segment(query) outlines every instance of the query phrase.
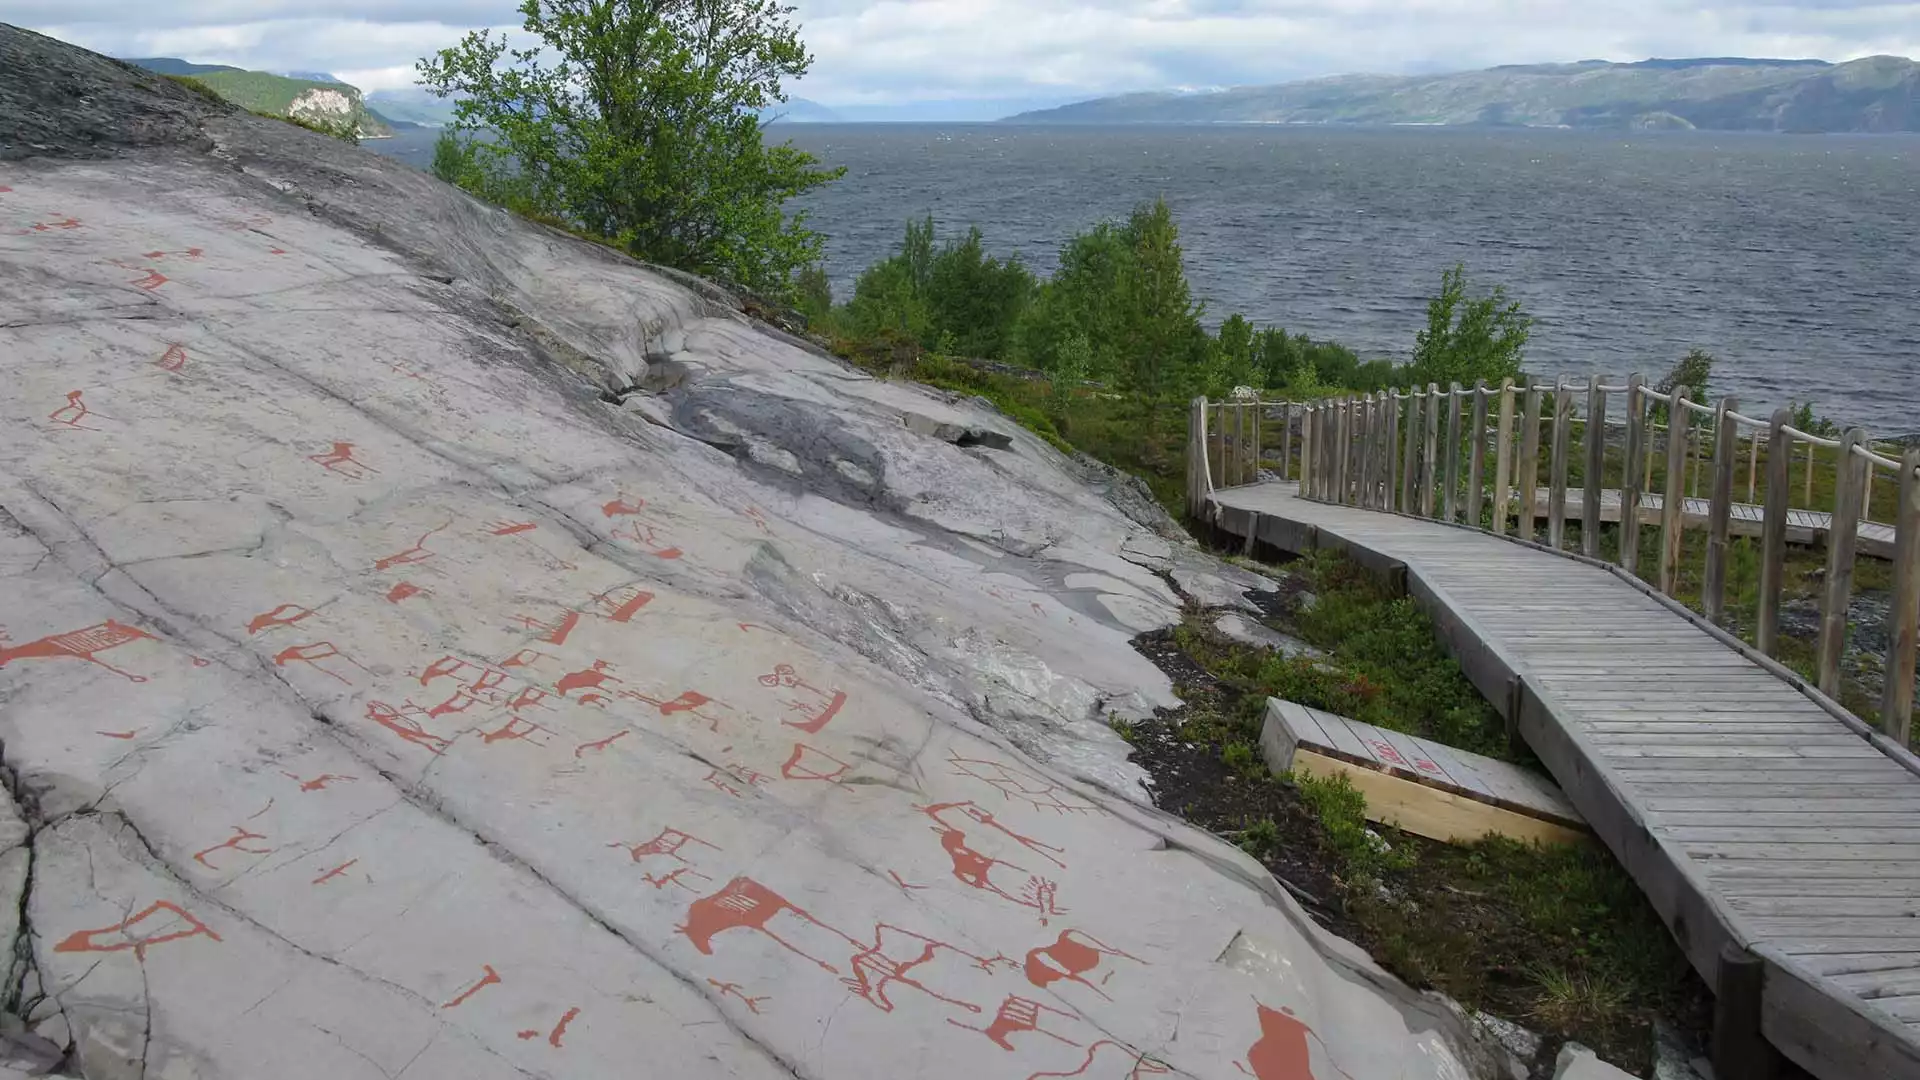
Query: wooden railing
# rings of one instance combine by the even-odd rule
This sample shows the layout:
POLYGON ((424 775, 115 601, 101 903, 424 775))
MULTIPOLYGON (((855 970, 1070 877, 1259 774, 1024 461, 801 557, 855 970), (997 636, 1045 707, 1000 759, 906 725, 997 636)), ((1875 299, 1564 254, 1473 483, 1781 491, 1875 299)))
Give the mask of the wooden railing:
POLYGON ((1920 644, 1920 447, 1878 449, 1858 427, 1831 438, 1795 428, 1787 408, 1764 420, 1742 415, 1730 396, 1712 405, 1692 401, 1686 386, 1661 393, 1636 374, 1618 385, 1592 378, 1582 393, 1564 378, 1553 386, 1437 387, 1300 402, 1195 402, 1189 444, 1189 512, 1201 518, 1211 491, 1265 481, 1296 481, 1303 497, 1464 524, 1570 551, 1569 521, 1578 526, 1577 553, 1600 559, 1603 521, 1620 523, 1616 560, 1624 570, 1645 577, 1670 597, 1681 592, 1686 529, 1704 530, 1699 606, 1716 623, 1726 622, 1728 574, 1735 532, 1760 539, 1753 644, 1778 657, 1788 542, 1826 545, 1815 675, 1820 691, 1838 699, 1857 556, 1891 560, 1893 574, 1880 718, 1884 731, 1905 744, 1914 713, 1916 651, 1920 644), (1653 521, 1660 529, 1652 567, 1642 574, 1640 528, 1653 521))

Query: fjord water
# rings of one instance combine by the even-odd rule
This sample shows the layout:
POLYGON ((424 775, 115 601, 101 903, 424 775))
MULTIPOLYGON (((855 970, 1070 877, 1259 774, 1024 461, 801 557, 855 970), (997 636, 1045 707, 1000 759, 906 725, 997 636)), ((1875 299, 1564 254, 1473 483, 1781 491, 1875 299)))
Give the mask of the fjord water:
POLYGON ((1920 137, 1413 128, 1367 129, 1261 126, 1102 128, 948 124, 940 125, 776 125, 770 132, 849 170, 845 178, 799 201, 827 240, 827 266, 842 300, 860 269, 893 250, 908 218, 932 212, 944 236, 978 224, 991 252, 1015 254, 1045 272, 1070 234, 1162 195, 1177 214, 1195 295, 1208 301, 1210 321, 1237 311, 1255 322, 1342 341, 1368 356, 1405 357, 1443 268, 1462 261, 1481 283, 1503 283, 1536 319, 1527 369, 1544 376, 1664 370, 1691 346, 1719 356, 1712 391, 1736 394, 1749 414, 1808 399, 1819 412, 1883 435, 1920 431, 1920 137))

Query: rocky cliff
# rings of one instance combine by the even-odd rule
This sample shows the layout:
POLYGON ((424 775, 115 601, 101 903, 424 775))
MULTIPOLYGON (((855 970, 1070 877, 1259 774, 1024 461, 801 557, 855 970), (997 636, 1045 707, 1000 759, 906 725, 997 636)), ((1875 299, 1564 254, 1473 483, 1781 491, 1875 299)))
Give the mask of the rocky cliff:
POLYGON ((746 317, 728 294, 508 216, 412 170, 320 136, 220 106, 132 67, 0 26, 0 629, 0 742, 9 799, 0 798, 0 1006, 0 1063, 91 1078, 888 1077, 1459 1078, 1491 1069, 1451 1015, 1314 926, 1255 862, 1154 810, 1108 721, 1171 703, 1170 687, 1128 639, 1175 620, 1182 594, 1229 606, 1265 582, 1207 559, 1116 476, 1063 457, 981 404, 866 377, 746 317))

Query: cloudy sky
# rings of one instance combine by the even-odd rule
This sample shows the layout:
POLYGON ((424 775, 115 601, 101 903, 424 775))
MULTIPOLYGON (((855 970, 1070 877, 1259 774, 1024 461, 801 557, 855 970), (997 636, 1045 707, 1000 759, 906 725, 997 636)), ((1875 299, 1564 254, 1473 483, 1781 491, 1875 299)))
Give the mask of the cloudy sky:
MULTIPOLYGON (((963 99, 1062 101, 1128 90, 1251 84, 1346 72, 1416 73, 1520 62, 1717 55, 1844 58, 1884 53, 1920 57, 1920 2, 1859 0, 797 0, 797 18, 816 57, 813 73, 789 92, 826 104, 851 105, 963 99)), ((0 0, 0 18, 118 56, 168 56, 268 70, 328 71, 368 91, 410 85, 413 58, 450 43, 468 28, 518 26, 514 0, 340 0, 319 4, 289 0, 0 0)))

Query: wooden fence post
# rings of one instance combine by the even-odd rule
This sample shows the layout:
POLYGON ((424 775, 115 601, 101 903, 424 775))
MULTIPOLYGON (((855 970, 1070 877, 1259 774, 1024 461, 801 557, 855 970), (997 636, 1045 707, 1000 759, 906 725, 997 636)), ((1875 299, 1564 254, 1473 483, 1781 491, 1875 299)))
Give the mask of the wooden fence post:
POLYGON ((1383 484, 1386 462, 1382 453, 1384 445, 1384 427, 1386 420, 1386 399, 1383 393, 1377 392, 1368 396, 1371 418, 1368 444, 1369 472, 1368 507, 1377 510, 1385 508, 1383 484))
POLYGON ((1540 386, 1532 385, 1527 389, 1523 407, 1521 441, 1517 470, 1518 512, 1518 535, 1525 540, 1533 540, 1536 526, 1540 437, 1540 412, 1543 394, 1540 386))
POLYGON ((1838 452, 1835 504, 1828 539, 1828 558, 1819 642, 1818 685, 1822 692, 1837 700, 1840 696, 1841 662, 1846 638, 1860 505, 1866 470, 1872 463, 1854 452, 1866 442, 1865 433, 1858 427, 1843 434, 1838 452))
POLYGON ((1908 448, 1901 460, 1895 519, 1896 536, 1894 562, 1895 584, 1889 618, 1889 648, 1885 668, 1881 710, 1883 731, 1901 746, 1908 745, 1915 697, 1915 664, 1920 651, 1920 474, 1920 447, 1908 448))
POLYGON ((1599 557, 1600 531, 1607 439, 1605 420, 1608 396, 1599 375, 1593 375, 1589 380, 1585 446, 1586 459, 1581 514, 1582 531, 1581 550, 1587 557, 1599 557))
POLYGON ((1707 618, 1717 624, 1724 620, 1725 594, 1733 485, 1739 450, 1738 422, 1729 417, 1737 408, 1737 400, 1729 396, 1722 398, 1715 412, 1715 433, 1708 541, 1703 592, 1704 607, 1707 618))
POLYGON ((1292 403, 1282 403, 1280 416, 1281 438, 1281 449, 1279 479, 1283 481, 1291 479, 1292 439, 1292 403))
POLYGON ((1303 498, 1311 498, 1310 465, 1312 458, 1311 436, 1312 426, 1312 406, 1302 403, 1299 415, 1300 449, 1298 475, 1298 495, 1303 498))
POLYGON ((1462 391, 1459 382, 1451 382, 1448 392, 1448 413, 1446 459, 1442 504, 1444 520, 1451 522, 1458 520, 1458 498, 1460 455, 1460 429, 1461 421, 1460 398, 1462 391))
POLYGON ((1556 380, 1554 404, 1554 424, 1551 448, 1549 504, 1549 545, 1557 551, 1563 549, 1571 438, 1573 393, 1565 376, 1556 380))
POLYGON ((1628 424, 1626 458, 1622 481, 1619 538, 1619 561, 1622 568, 1630 574, 1636 573, 1638 557, 1639 513, 1642 477, 1642 458, 1647 457, 1644 376, 1637 373, 1629 377, 1627 392, 1628 424))
POLYGON ((1783 584, 1787 526, 1791 499, 1791 472, 1793 452, 1791 437, 1786 430, 1793 417, 1791 408, 1781 407, 1772 415, 1769 426, 1768 475, 1763 521, 1761 565, 1759 569, 1758 602, 1756 622, 1756 647, 1767 656, 1776 656, 1780 601, 1783 584))
POLYGON ((1466 510, 1466 523, 1476 528, 1480 527, 1481 511, 1484 501, 1482 487, 1484 479, 1485 440, 1488 410, 1488 390, 1484 380, 1476 380, 1472 392, 1471 420, 1467 444, 1470 448, 1466 510))
POLYGON ((1359 467, 1360 483, 1356 504, 1363 508, 1372 509, 1375 505, 1377 476, 1377 432, 1379 419, 1376 395, 1368 393, 1361 400, 1362 420, 1360 427, 1359 467))
POLYGON ((1354 413, 1354 399, 1350 395, 1343 398, 1337 414, 1339 430, 1337 439, 1333 502, 1343 504, 1348 502, 1348 482, 1354 413))
POLYGON ((1683 543, 1684 515, 1686 500, 1686 470, 1692 415, 1687 406, 1688 388, 1682 385, 1673 387, 1669 398, 1665 486, 1662 510, 1661 552, 1658 570, 1658 580, 1661 591, 1672 597, 1678 592, 1679 564, 1683 543))
POLYGON ((1420 515, 1426 518, 1433 518, 1434 514, 1436 480, 1440 473, 1438 432, 1441 401, 1437 383, 1429 382, 1427 389, 1423 461, 1421 473, 1420 515))
POLYGON ((1402 404, 1403 396, 1396 390, 1385 391, 1387 410, 1387 420, 1384 432, 1385 442, 1385 489, 1383 495, 1383 508, 1389 512, 1404 509, 1403 501, 1399 497, 1402 476, 1400 454, 1403 411, 1402 404))
POLYGON ((1512 475, 1513 451, 1512 440, 1514 417, 1514 384, 1512 378, 1504 378, 1500 387, 1496 426, 1497 440, 1492 498, 1493 530, 1496 535, 1504 535, 1507 531, 1512 475))
POLYGON ((1757 499, 1757 473, 1759 457, 1760 437, 1760 431, 1757 427, 1751 434, 1749 463, 1748 504, 1754 504, 1757 499))
POLYGON ((1404 396, 1406 403, 1403 459, 1400 473, 1398 507, 1401 513, 1414 514, 1417 508, 1414 499, 1414 483, 1418 461, 1417 456, 1420 415, 1419 399, 1414 391, 1409 391, 1404 396))

